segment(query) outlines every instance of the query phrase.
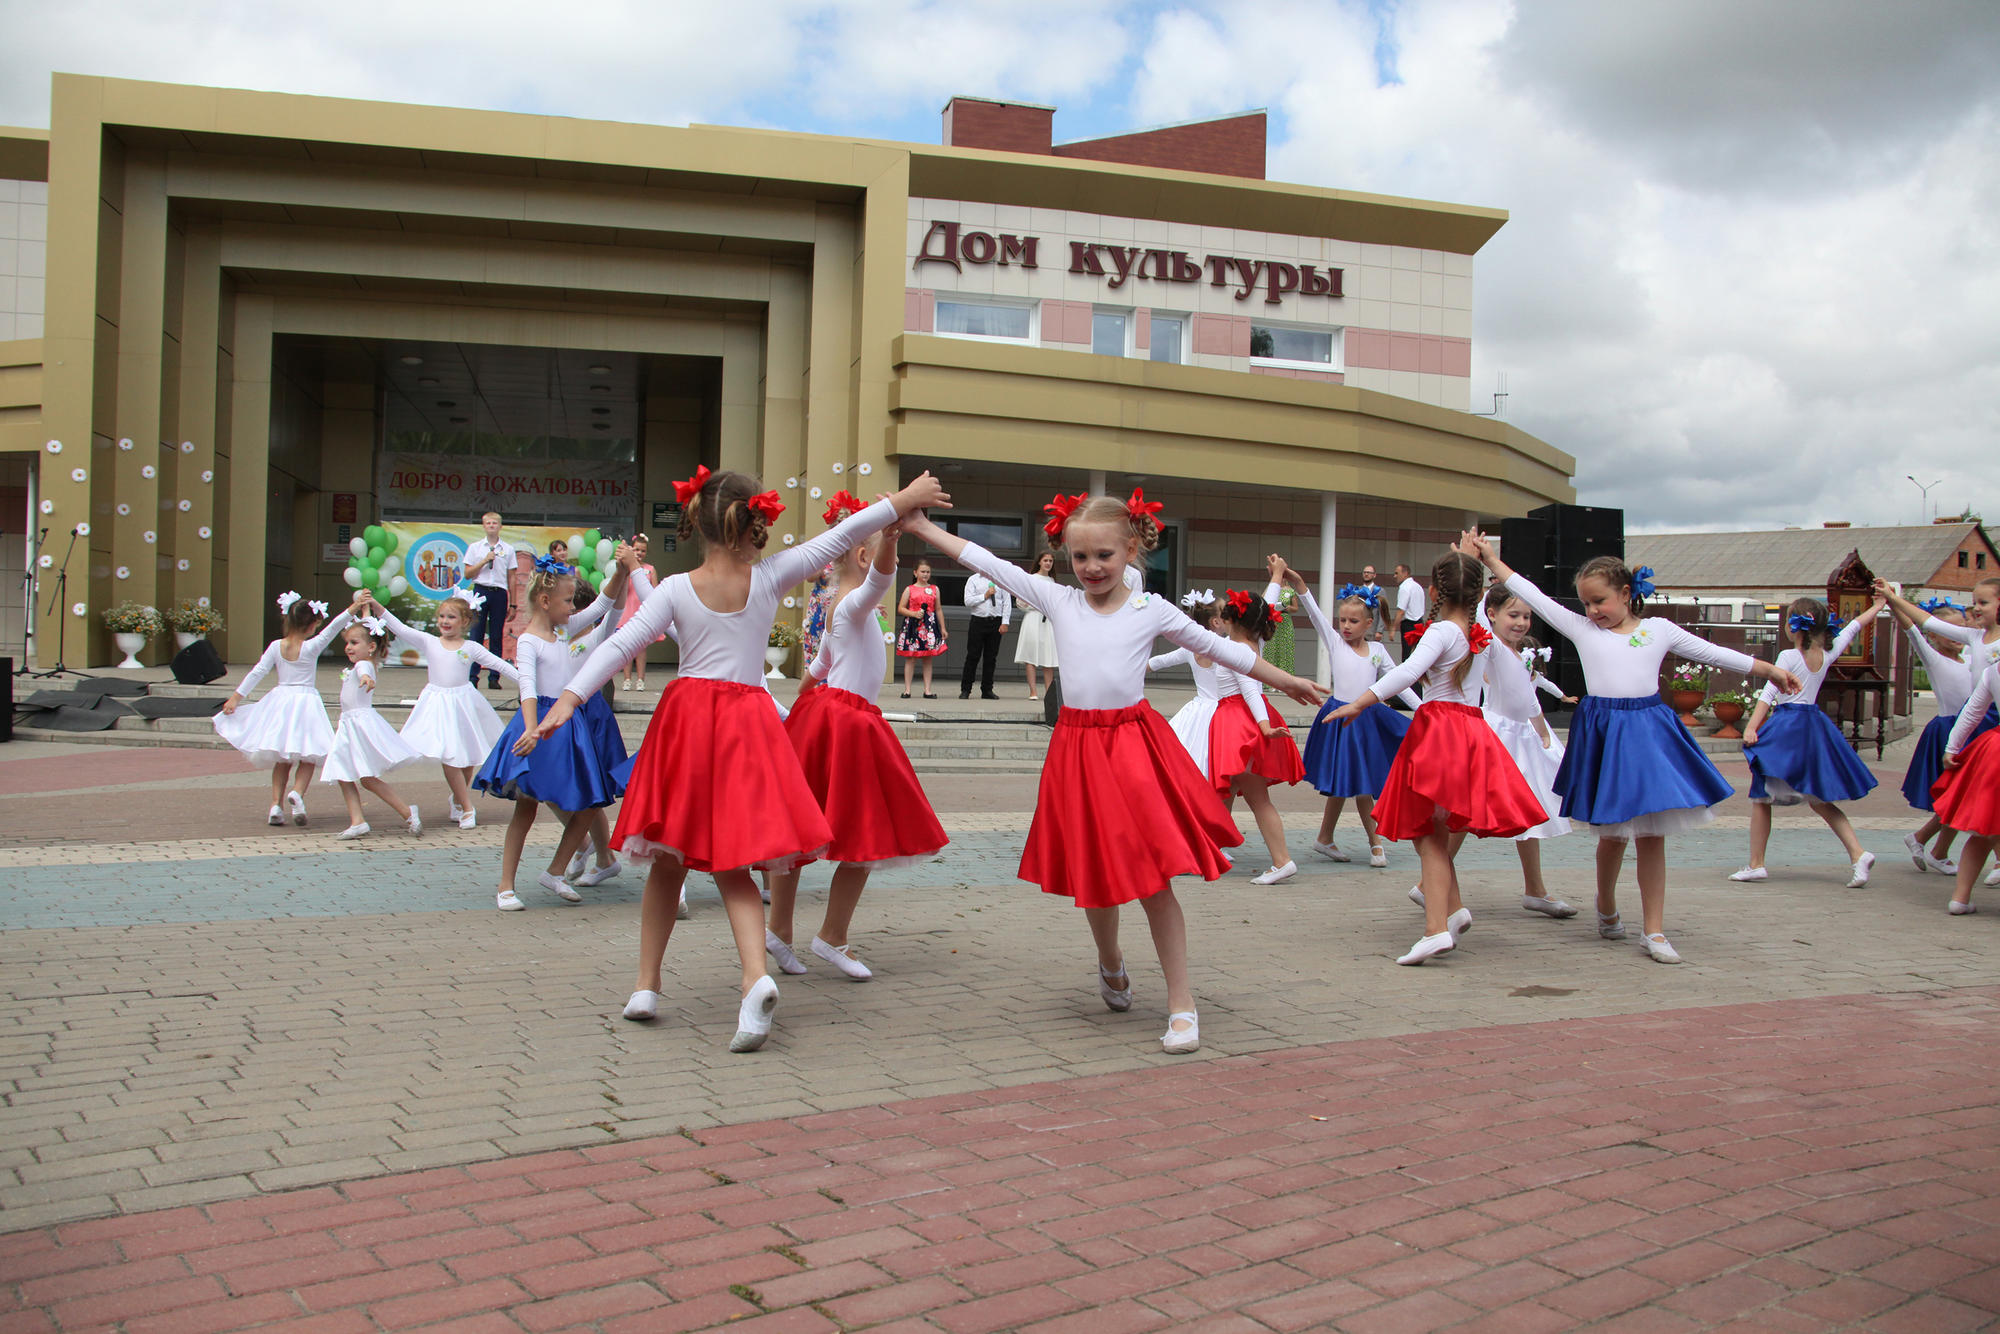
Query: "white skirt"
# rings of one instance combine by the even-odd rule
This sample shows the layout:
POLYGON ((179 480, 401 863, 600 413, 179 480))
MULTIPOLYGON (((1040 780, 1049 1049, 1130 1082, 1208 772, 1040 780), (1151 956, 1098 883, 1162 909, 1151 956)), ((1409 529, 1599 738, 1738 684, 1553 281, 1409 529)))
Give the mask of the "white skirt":
POLYGON ((417 762, 420 758, 391 724, 372 707, 343 710, 343 712, 322 771, 322 782, 357 782, 365 778, 378 778, 398 768, 417 762))
POLYGON ((451 686, 426 684, 400 733, 402 741, 419 757, 434 760, 446 766, 464 768, 481 766, 504 730, 503 721, 474 685, 467 683, 451 686))
POLYGON ((1518 835, 1514 842, 1558 837, 1571 833, 1571 822, 1560 815, 1561 799, 1553 790, 1552 784, 1564 754, 1563 744, 1551 733, 1549 746, 1545 747, 1532 724, 1507 718, 1488 708, 1483 713, 1488 724, 1513 759, 1525 780, 1549 815, 1549 820, 1518 835))
POLYGON ((1219 702, 1198 696, 1181 707, 1169 721, 1170 726, 1192 757, 1204 778, 1209 778, 1210 729, 1219 702))
POLYGON ((212 719, 216 732, 259 768, 289 762, 321 763, 335 740, 328 713, 316 685, 275 685, 260 699, 240 705, 233 714, 217 713, 212 719))
POLYGON ((1018 665, 1031 665, 1041 668, 1056 668, 1059 664, 1052 630, 1046 618, 1037 610, 1029 609, 1023 617, 1018 628, 1013 661, 1018 665))

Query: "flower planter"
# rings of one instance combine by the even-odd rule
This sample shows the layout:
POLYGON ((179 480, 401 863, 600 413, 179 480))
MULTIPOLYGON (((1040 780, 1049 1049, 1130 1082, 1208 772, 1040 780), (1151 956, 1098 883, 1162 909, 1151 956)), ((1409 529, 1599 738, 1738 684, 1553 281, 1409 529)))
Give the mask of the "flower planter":
POLYGON ((120 669, 136 669, 144 666, 136 656, 146 645, 147 638, 144 634, 125 632, 114 632, 113 637, 116 647, 125 654, 125 659, 116 665, 120 669))
POLYGON ((783 647, 767 647, 764 656, 768 666, 767 679, 772 678, 782 679, 784 675, 780 668, 789 650, 783 647))
POLYGON ((1698 689, 1674 689, 1669 692, 1669 700, 1684 727, 1693 730, 1699 726, 1693 712, 1706 700, 1706 691, 1698 689))
POLYGON ((1739 739, 1743 734, 1737 726, 1744 716, 1745 710, 1743 704, 1732 702, 1719 702, 1711 705, 1711 710, 1721 726, 1713 735, 1721 739, 1739 739))
POLYGON ((176 630, 174 636, 178 650, 183 650, 206 637, 198 633, 176 630))

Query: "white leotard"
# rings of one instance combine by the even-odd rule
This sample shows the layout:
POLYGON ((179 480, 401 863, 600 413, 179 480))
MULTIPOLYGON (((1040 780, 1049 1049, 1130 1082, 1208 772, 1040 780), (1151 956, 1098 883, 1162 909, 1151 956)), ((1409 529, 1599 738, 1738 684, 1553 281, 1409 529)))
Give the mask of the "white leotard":
POLYGON ((555 698, 567 687, 586 654, 601 641, 610 622, 606 615, 615 605, 602 593, 583 610, 575 612, 564 626, 556 627, 556 639, 544 639, 524 633, 518 637, 516 665, 519 676, 519 695, 523 702, 539 698, 555 698))
POLYGON ((1439 619, 1431 622, 1416 646, 1403 663, 1380 677, 1373 688, 1379 698, 1405 691, 1419 679, 1424 680, 1424 702, 1453 702, 1476 707, 1482 685, 1481 665, 1477 660, 1467 670, 1463 682, 1456 679, 1455 667, 1471 653, 1467 636, 1454 621, 1439 619))
POLYGON ((1946 749, 1947 754, 1955 754, 1967 744, 1987 711, 2000 696, 2000 666, 1988 666, 1981 673, 1948 738, 1946 749))
POLYGON ((1965 661, 1948 657, 1937 649, 1916 626, 1907 624, 1904 628, 1914 651, 1921 658, 1934 695, 1938 716, 1956 715, 1965 706, 1973 688, 1973 679, 1965 661))
POLYGON ((1602 627, 1551 599, 1531 581, 1517 572, 1504 585, 1576 646, 1590 694, 1613 698, 1639 698, 1658 695, 1660 666, 1670 653, 1715 667, 1751 675, 1757 662, 1749 655, 1715 645, 1663 618, 1643 617, 1635 629, 1620 633, 1602 627))
POLYGON ((850 592, 844 592, 828 617, 819 650, 809 671, 815 678, 874 702, 887 669, 887 648, 874 616, 877 608, 893 584, 894 571, 880 571, 871 565, 865 579, 850 592))
POLYGON ((1801 689, 1794 694, 1782 694, 1775 682, 1767 682, 1760 695, 1761 702, 1768 706, 1783 704, 1815 704, 1820 689, 1832 665, 1849 647, 1862 628, 1862 619, 1858 617, 1841 629, 1831 645, 1823 651, 1820 667, 1816 670, 1812 669, 1805 654, 1795 648, 1782 651, 1775 662, 1777 666, 1791 671, 1800 679, 1801 689))
POLYGON ((265 675, 276 670, 275 686, 315 686, 318 659, 325 648, 354 619, 351 609, 336 614, 319 633, 302 642, 297 659, 286 659, 282 652, 284 640, 271 641, 264 652, 233 692, 246 698, 265 675))
POLYGON ((404 624, 384 606, 381 618, 397 639, 414 648, 424 657, 427 670, 427 684, 448 688, 469 684, 471 663, 512 680, 518 680, 517 668, 474 641, 465 640, 456 646, 448 646, 435 634, 404 624))

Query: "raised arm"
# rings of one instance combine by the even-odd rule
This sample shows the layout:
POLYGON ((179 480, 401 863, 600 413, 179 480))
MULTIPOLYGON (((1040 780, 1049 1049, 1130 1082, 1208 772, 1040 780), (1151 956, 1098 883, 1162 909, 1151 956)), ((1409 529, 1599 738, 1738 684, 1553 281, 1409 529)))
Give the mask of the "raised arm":
POLYGON ((1796 694, 1803 688, 1800 680, 1791 670, 1779 664, 1768 663, 1743 653, 1718 646, 1670 622, 1653 621, 1664 628, 1667 651, 1672 654, 1715 667, 1742 673, 1774 682, 1782 695, 1796 694))
POLYGON ((375 601, 374 605, 379 615, 394 637, 416 648, 421 652, 426 652, 439 642, 435 636, 426 631, 407 625, 383 604, 375 601))
POLYGON ((1286 672, 1263 659, 1247 646, 1222 637, 1198 625, 1157 598, 1148 604, 1153 610, 1155 634, 1235 672, 1252 677, 1279 690, 1299 703, 1316 707, 1326 700, 1328 691, 1315 682, 1286 672))
MULTIPOLYGON (((997 585, 1018 596, 1033 595, 1032 577, 1009 562, 1000 560, 984 547, 946 532, 925 519, 917 519, 905 523, 905 529, 935 547, 950 559, 990 579, 997 585)), ((1057 592, 1043 593, 1042 601, 1051 604, 1058 600, 1057 592)), ((1074 590, 1061 589, 1058 585, 1058 593, 1074 595, 1074 590)))
MULTIPOLYGON (((567 623, 570 638, 577 639, 582 637, 616 606, 612 592, 604 591, 582 610, 573 612, 567 623)), ((607 579, 606 589, 611 589, 611 581, 607 579)))
POLYGON ((1880 614, 1885 603, 1877 600, 1842 627, 1827 649, 1827 659, 1832 660, 1840 658, 1846 653, 1865 626, 1880 614))
POLYGON ((1967 671, 1966 664, 1961 660, 1947 657, 1932 644, 1914 623, 1904 622, 1903 628, 1913 650, 1922 661, 1927 674, 1934 683, 1942 671, 1967 671))
POLYGON ((272 641, 257 661, 247 672, 225 705, 225 712, 233 712, 236 703, 247 697, 263 677, 275 669, 281 657, 281 641, 272 641))
POLYGON ((783 589, 799 583, 871 535, 927 507, 949 508, 949 497, 928 470, 903 489, 850 516, 821 535, 781 551, 760 563, 783 589))
POLYGON ((491 672, 495 672, 511 681, 518 681, 520 674, 514 665, 494 654, 482 645, 472 640, 465 640, 461 646, 472 660, 491 672))
POLYGON ((1420 680, 1436 662, 1454 639, 1462 639, 1451 622, 1433 622, 1402 664, 1383 674, 1372 689, 1333 714, 1333 718, 1344 719, 1358 716, 1366 707, 1380 702, 1383 697, 1399 695, 1420 680))
POLYGON ((1195 654, 1185 647, 1175 649, 1166 654, 1154 656, 1148 660, 1147 669, 1148 673, 1166 670, 1179 666, 1187 666, 1191 668, 1195 665, 1195 654))
POLYGON ((1995 678, 1997 669, 1989 668, 1980 674, 1966 705, 1962 708, 1946 744, 1946 765, 1955 768, 1957 755, 1971 739, 1988 709, 1993 706, 1995 698, 1995 678))
POLYGON ((1961 625, 1943 621, 1928 614, 1923 614, 1919 624, 1924 633, 1975 646, 1983 644, 1986 631, 1975 625, 1961 625))
POLYGON ((332 617, 321 631, 302 645, 300 657, 303 662, 317 659, 325 649, 354 619, 354 611, 350 606, 332 617))
MULTIPOLYGON (((599 689, 629 661, 657 638, 669 633, 675 619, 674 591, 677 585, 670 579, 649 592, 630 620, 592 650, 564 693, 565 697, 573 695, 577 704, 599 689)), ((569 715, 559 703, 543 721, 542 735, 546 736, 569 715)))

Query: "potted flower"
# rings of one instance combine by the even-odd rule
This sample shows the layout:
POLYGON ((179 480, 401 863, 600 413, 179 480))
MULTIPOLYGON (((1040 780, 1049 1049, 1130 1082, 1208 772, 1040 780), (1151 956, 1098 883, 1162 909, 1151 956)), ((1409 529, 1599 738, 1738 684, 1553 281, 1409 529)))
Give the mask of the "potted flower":
POLYGON ((1755 696, 1739 690, 1716 693, 1707 700, 1708 707, 1721 726, 1713 735, 1721 739, 1738 739, 1743 735, 1737 725, 1754 702, 1755 696))
POLYGON ((1706 696, 1710 673, 1706 666, 1693 663, 1681 663, 1674 668, 1668 679, 1667 689, 1670 702, 1678 714, 1683 725, 1692 731, 1698 725, 1693 712, 1701 706, 1706 696))
POLYGON ((174 631, 177 647, 182 649, 224 628, 223 616, 206 598, 201 600, 183 599, 164 612, 165 623, 174 631))
POLYGON ((765 656, 768 668, 767 678, 782 678, 783 674, 780 667, 789 651, 800 644, 800 634, 796 626, 784 621, 773 622, 767 641, 765 656))
POLYGON ((114 642, 126 657, 117 666, 122 670, 142 667, 136 656, 149 640, 164 633, 167 626, 156 608, 127 600, 107 609, 103 614, 104 622, 113 633, 114 642))

